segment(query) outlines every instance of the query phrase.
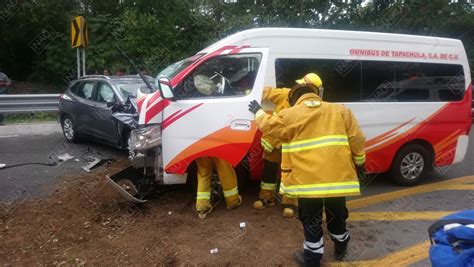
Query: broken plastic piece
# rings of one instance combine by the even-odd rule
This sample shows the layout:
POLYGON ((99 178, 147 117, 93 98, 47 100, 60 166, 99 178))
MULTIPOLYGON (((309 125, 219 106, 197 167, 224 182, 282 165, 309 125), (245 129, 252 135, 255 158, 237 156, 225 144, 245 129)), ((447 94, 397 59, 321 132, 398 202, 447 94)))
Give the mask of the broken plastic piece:
POLYGON ((70 160, 74 159, 74 156, 69 155, 71 154, 66 153, 64 154, 58 155, 57 157, 59 160, 64 162, 70 160))
POLYGON ((0 164, 0 169, 4 168, 6 165, 7 164, 0 164))
POLYGON ((90 170, 96 167, 100 164, 104 162, 109 162, 114 160, 112 159, 101 159, 94 157, 88 157, 86 161, 86 162, 90 162, 88 164, 82 167, 83 170, 87 172, 88 172, 92 171, 90 170))
POLYGON ((218 248, 213 248, 215 249, 211 249, 210 252, 212 254, 217 254, 218 252, 218 248))
POLYGON ((245 222, 241 222, 239 226, 240 226, 240 229, 242 229, 246 227, 246 223, 245 222))
POLYGON ((89 158, 94 159, 91 162, 81 168, 85 171, 90 173, 91 169, 98 165, 98 164, 102 162, 102 160, 98 158, 92 157, 89 158))
POLYGON ((111 184, 113 189, 115 190, 127 200, 134 203, 142 203, 147 202, 147 200, 138 198, 137 193, 138 191, 136 185, 137 185, 136 181, 139 176, 135 168, 131 167, 131 166, 111 176, 106 175, 107 181, 111 184))

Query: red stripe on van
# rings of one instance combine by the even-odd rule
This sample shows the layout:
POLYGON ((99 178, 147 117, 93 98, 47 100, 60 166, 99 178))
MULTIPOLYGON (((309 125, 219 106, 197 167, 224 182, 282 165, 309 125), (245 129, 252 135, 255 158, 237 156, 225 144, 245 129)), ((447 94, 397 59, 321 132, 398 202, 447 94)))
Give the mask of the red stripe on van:
POLYGON ((149 107, 146 111, 145 120, 145 124, 146 124, 154 117, 162 111, 163 111, 165 107, 167 107, 170 103, 170 101, 166 99, 163 99, 161 100, 150 108, 149 107))
POLYGON ((177 114, 175 113, 172 115, 173 117, 164 121, 162 125, 162 130, 166 129, 169 126, 184 116, 200 106, 204 104, 202 103, 200 103, 190 108, 185 111, 178 114, 179 115, 173 116, 173 115, 177 114))

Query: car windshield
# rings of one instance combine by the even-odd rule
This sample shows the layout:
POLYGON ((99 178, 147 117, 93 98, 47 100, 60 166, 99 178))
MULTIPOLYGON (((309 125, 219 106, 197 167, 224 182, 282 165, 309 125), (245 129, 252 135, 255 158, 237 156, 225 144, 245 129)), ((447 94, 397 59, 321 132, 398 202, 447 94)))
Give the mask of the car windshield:
POLYGON ((198 54, 194 56, 177 62, 170 65, 164 69, 158 74, 158 78, 162 78, 163 77, 170 79, 171 79, 180 72, 203 56, 203 54, 198 54))
MULTIPOLYGON (((119 90, 120 92, 124 97, 126 99, 130 96, 136 97, 139 89, 144 93, 151 93, 144 82, 139 80, 135 80, 131 81, 117 81, 113 83, 119 90)), ((153 80, 149 80, 150 84, 153 84, 154 82, 153 80)))

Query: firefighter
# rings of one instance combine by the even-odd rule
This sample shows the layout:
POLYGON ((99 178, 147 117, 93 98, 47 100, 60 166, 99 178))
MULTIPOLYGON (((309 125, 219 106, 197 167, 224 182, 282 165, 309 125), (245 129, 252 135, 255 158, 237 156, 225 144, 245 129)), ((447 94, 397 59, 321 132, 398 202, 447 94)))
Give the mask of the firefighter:
MULTIPOLYGON (((253 207, 256 209, 262 209, 275 205, 275 199, 274 194, 276 190, 277 184, 278 171, 281 160, 281 152, 280 145, 277 139, 264 134, 261 139, 261 143, 263 150, 264 167, 263 176, 261 183, 261 187, 258 200, 254 202, 253 207)), ((274 104, 274 112, 277 113, 289 107, 288 97, 290 90, 289 88, 276 88, 266 87, 263 91, 263 95, 262 100, 270 102, 274 104)), ((287 195, 283 195, 281 202, 283 206, 283 217, 288 218, 294 217, 295 211, 297 204, 297 199, 287 195)), ((318 87, 322 87, 322 81, 318 75, 314 73, 308 73, 301 79, 295 81, 297 86, 309 84, 318 87)))
POLYGON ((241 205, 242 199, 238 192, 237 179, 235 171, 231 164, 224 160, 213 157, 203 157, 196 160, 197 168, 197 180, 198 184, 197 188, 196 209, 200 218, 203 219, 212 211, 211 196, 211 177, 215 169, 216 170, 222 187, 226 204, 228 209, 233 209, 241 205))
POLYGON ((330 236, 335 245, 335 259, 342 260, 346 253, 350 236, 346 227, 346 220, 348 216, 345 197, 350 196, 360 195, 360 187, 358 179, 358 172, 363 173, 365 158, 365 138, 355 118, 350 110, 342 105, 325 102, 320 98, 323 88, 306 84, 293 88, 289 93, 289 102, 291 107, 273 115, 266 114, 256 100, 250 103, 249 110, 255 114, 257 125, 264 134, 280 140, 282 144, 281 178, 280 193, 289 195, 298 198, 298 217, 303 225, 305 239, 303 245, 304 251, 295 251, 294 258, 300 265, 319 266, 324 251, 323 240, 323 234, 321 226, 323 209, 325 210, 327 226, 330 236))

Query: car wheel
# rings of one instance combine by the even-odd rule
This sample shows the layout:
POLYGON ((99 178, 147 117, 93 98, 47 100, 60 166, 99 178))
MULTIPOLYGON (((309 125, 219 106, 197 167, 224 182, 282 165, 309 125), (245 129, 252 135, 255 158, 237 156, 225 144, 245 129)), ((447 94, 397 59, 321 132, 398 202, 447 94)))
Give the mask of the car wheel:
POLYGON ((72 118, 66 115, 65 117, 64 115, 61 121, 61 124, 63 132, 64 135, 67 141, 71 143, 74 143, 78 141, 76 128, 72 118))
POLYGON ((433 158, 429 150, 423 146, 419 144, 411 144, 402 148, 397 154, 392 165, 391 170, 392 179, 396 184, 404 186, 414 185, 418 183, 423 179, 430 173, 433 168, 433 158))

